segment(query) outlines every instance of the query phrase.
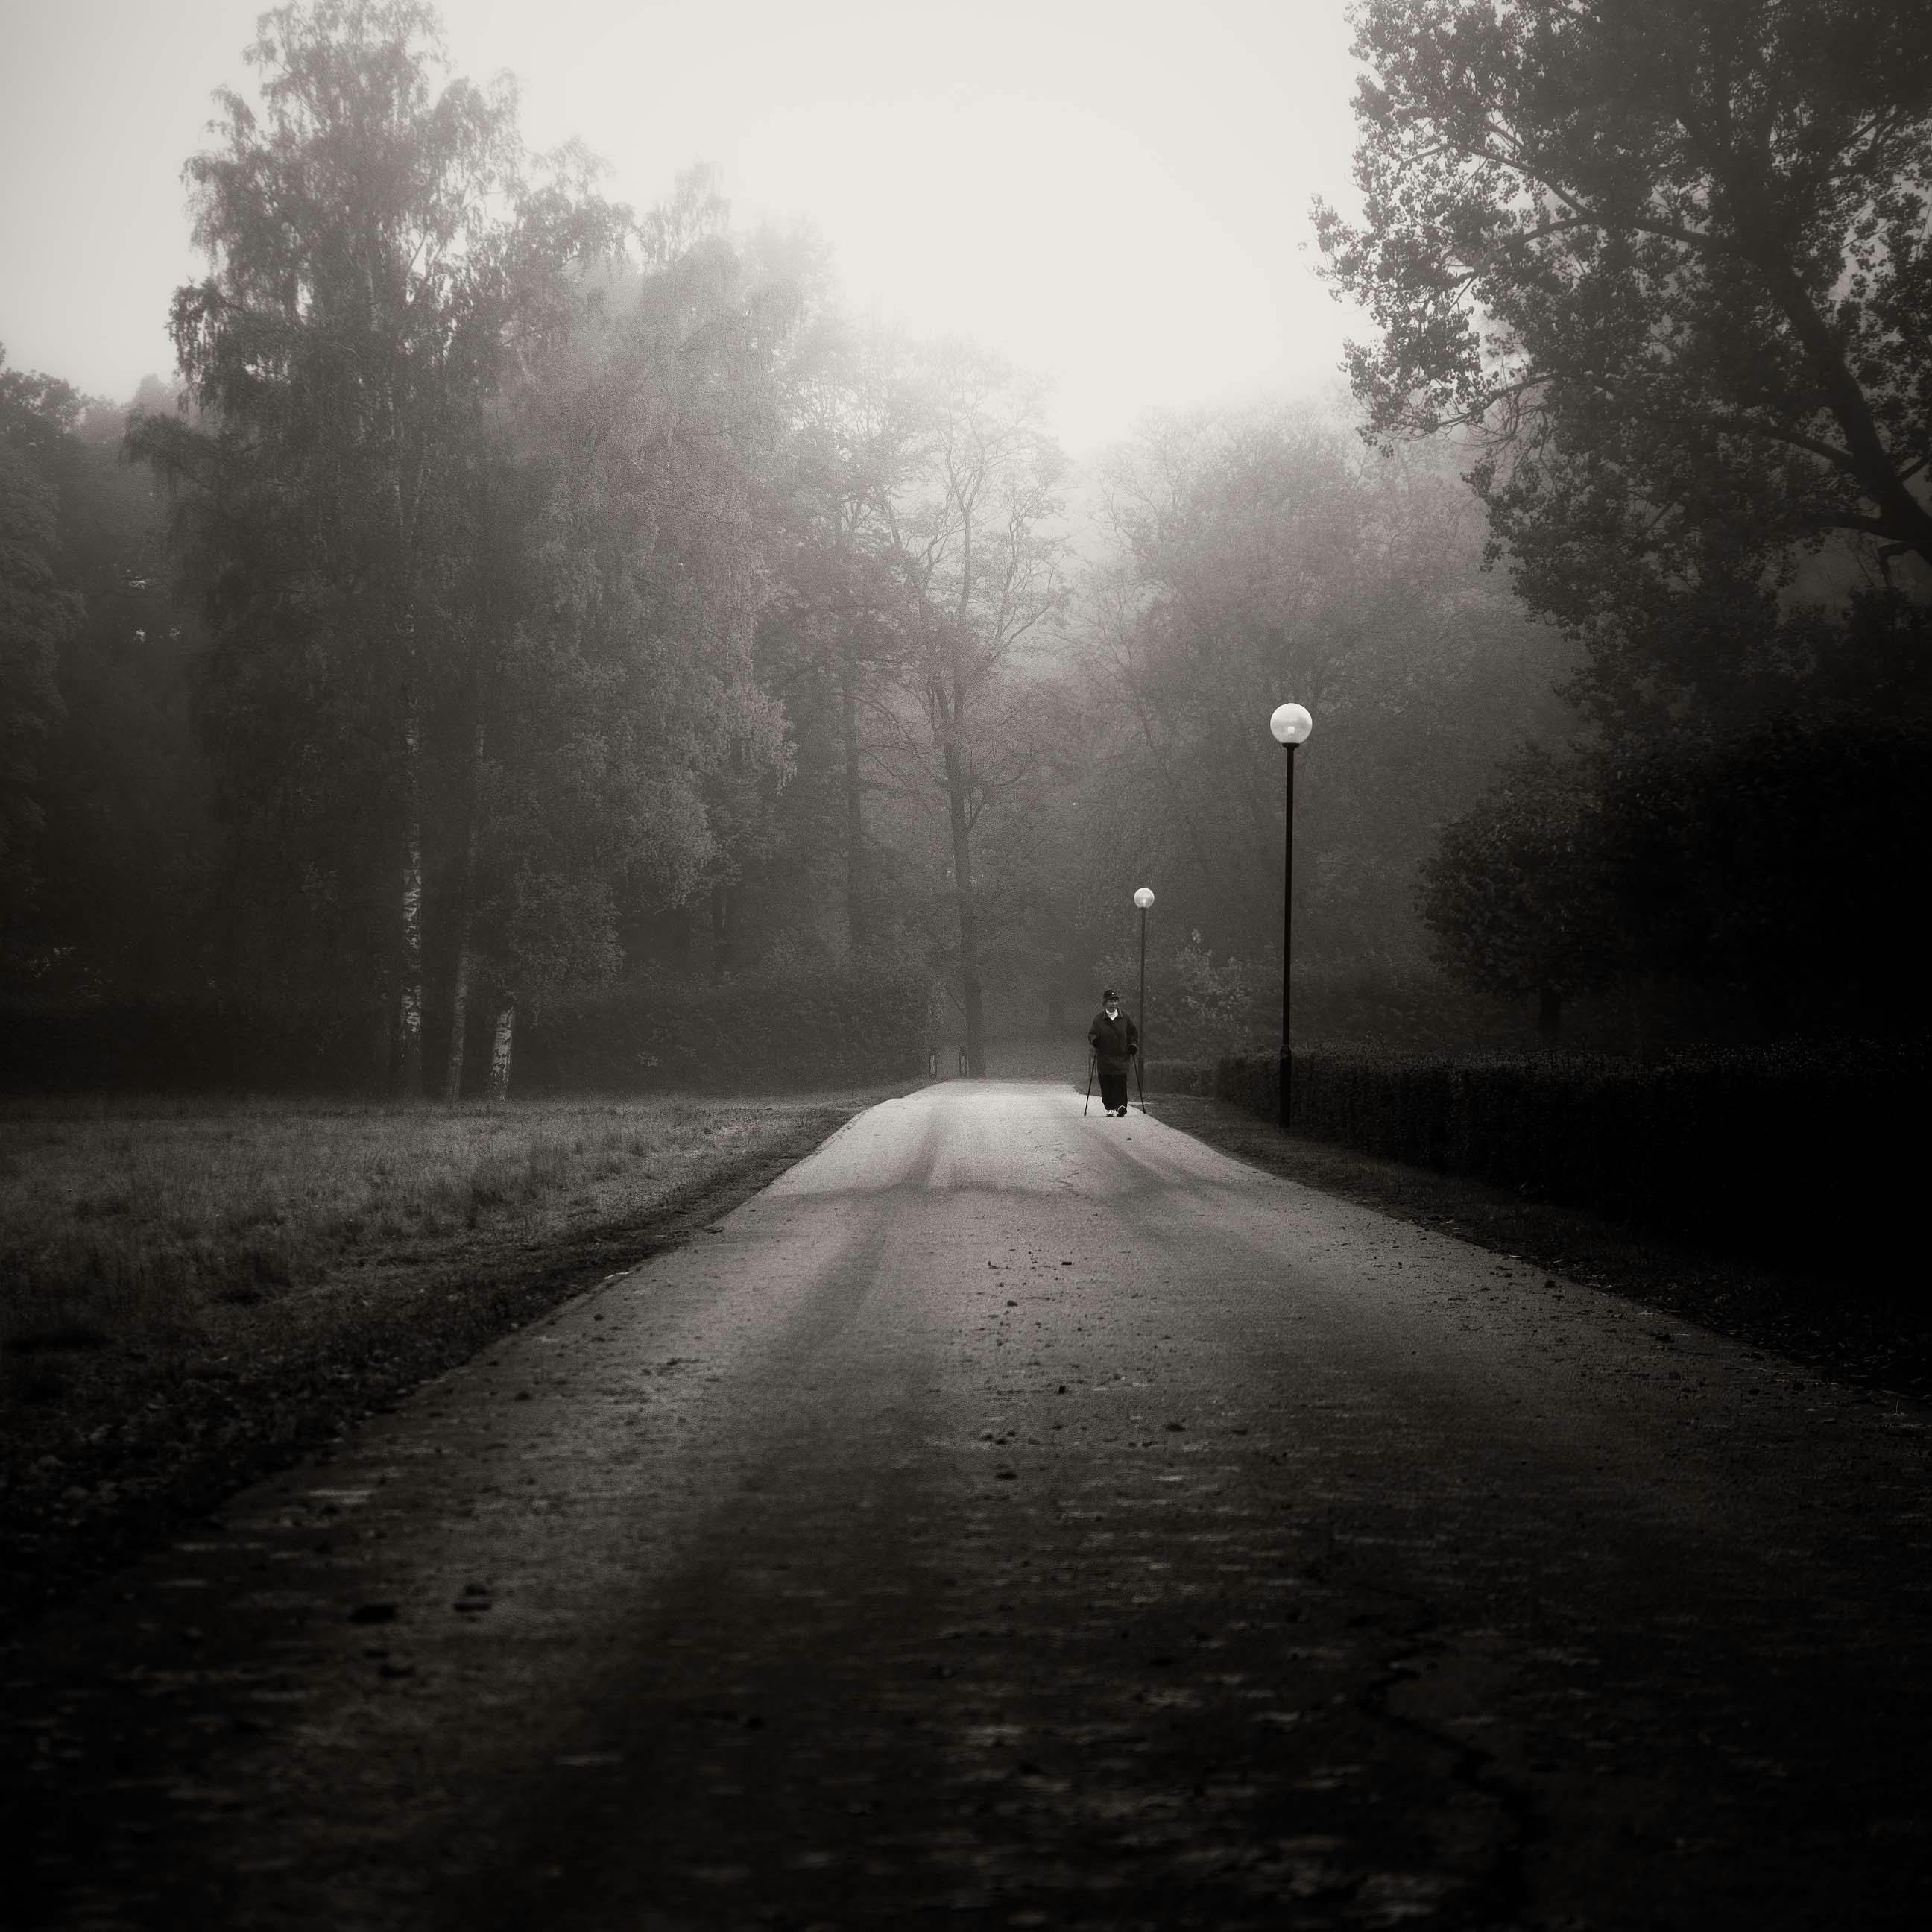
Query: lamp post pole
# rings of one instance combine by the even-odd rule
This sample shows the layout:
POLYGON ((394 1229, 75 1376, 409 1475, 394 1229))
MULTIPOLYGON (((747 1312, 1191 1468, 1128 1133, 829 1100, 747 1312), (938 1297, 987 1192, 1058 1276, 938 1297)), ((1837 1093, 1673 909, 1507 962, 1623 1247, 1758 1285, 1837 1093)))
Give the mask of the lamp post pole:
POLYGON ((1282 954, 1282 1022, 1278 1068, 1278 1122, 1282 1132, 1289 1129, 1292 1110, 1292 895, 1295 751, 1312 732, 1312 716, 1304 706, 1291 702, 1278 706, 1270 717, 1270 733, 1285 748, 1285 815, 1282 954))
POLYGON ((1146 953, 1148 910, 1154 902, 1155 896, 1150 889, 1144 886, 1136 890, 1133 901, 1140 911, 1139 989, 1137 1010, 1139 1030, 1138 1055, 1140 1064, 1138 1075, 1142 1088, 1143 1110, 1144 1113, 1144 1067, 1147 1055, 1146 953))

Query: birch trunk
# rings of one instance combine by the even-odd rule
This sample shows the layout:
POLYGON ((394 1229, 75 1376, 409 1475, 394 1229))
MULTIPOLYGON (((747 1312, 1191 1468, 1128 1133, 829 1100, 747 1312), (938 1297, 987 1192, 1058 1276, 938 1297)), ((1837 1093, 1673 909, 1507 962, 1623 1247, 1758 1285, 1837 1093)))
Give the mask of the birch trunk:
POLYGON ((466 826, 462 868, 458 884, 457 946, 451 999, 451 1032, 446 1068, 445 1099, 453 1104, 461 1098, 468 998, 472 972, 472 937, 480 772, 485 746, 484 726, 479 721, 474 733, 471 765, 466 789, 466 826))
POLYGON ((499 1103, 507 1099, 511 1075, 515 1018, 514 998, 507 998, 499 1010, 495 1025, 489 1079, 489 1099, 499 1103))
POLYGON ((405 1100, 421 1099, 423 1091, 422 1013, 423 1010, 422 868, 419 776, 420 745, 413 692, 405 696, 403 853, 401 885, 401 957, 398 992, 397 1062, 398 1091, 405 1100))

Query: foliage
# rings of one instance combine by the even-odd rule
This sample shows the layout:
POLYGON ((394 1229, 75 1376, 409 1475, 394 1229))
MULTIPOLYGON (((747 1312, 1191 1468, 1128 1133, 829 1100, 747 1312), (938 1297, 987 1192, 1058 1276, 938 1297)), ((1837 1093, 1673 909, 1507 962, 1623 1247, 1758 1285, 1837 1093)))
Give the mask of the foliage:
MULTIPOLYGON (((12 929, 36 890, 32 845, 44 818, 36 795, 40 751, 62 710, 56 675, 59 647, 80 619, 80 601, 58 580, 56 561, 58 502, 43 467, 48 454, 70 430, 80 400, 68 384, 7 369, 0 351, 0 901, 12 929)), ((21 942, 16 930, 4 934, 10 949, 21 942)))
POLYGON ((1772 1036, 1832 1025, 1881 1034, 1911 1023, 1928 931, 1919 896, 1910 888, 1932 830, 1932 724, 1832 711, 1724 733, 1690 732, 1612 746, 1565 767, 1534 751, 1521 754, 1479 806, 1449 825, 1426 872, 1422 909, 1444 967, 1465 983, 1492 992, 1562 998, 1617 984, 1679 982, 1720 996, 1772 1036))
POLYGON ((1610 984, 1628 965, 1624 934, 1617 918, 1601 825, 1604 804, 1582 768, 1559 764, 1546 752, 1531 746, 1508 760, 1495 784, 1473 807, 1444 826, 1436 849, 1421 868, 1420 910, 1438 964, 1461 982, 1483 992, 1561 999, 1610 984))
POLYGON ((616 972, 626 922, 698 895, 740 866, 784 769, 779 711, 754 683, 751 640, 766 587, 754 474, 774 406, 767 376, 790 314, 782 278, 748 268, 707 177, 694 174, 641 225, 596 193, 590 164, 574 148, 533 166, 522 152, 509 85, 442 84, 435 16, 421 5, 324 1, 266 15, 255 49, 262 108, 224 95, 225 143, 188 166, 210 278, 176 296, 174 332, 195 413, 139 422, 134 441, 176 487, 184 563, 213 633, 201 712, 228 841, 226 985, 376 1034, 406 1092, 419 1089, 426 1025, 450 1042, 446 1091, 459 1090, 472 989, 526 1008, 616 972))
POLYGON ((424 793, 434 784, 429 724, 470 672, 476 610, 505 494, 490 417, 519 367, 572 320, 568 267, 615 242, 621 216, 592 195, 570 157, 556 178, 530 178, 516 134, 513 92, 434 81, 441 58, 434 14, 406 0, 320 0, 266 14, 249 58, 260 72, 260 110, 224 92, 222 146, 194 157, 186 170, 210 275, 176 294, 172 332, 196 416, 142 419, 134 442, 177 487, 188 564, 213 633, 204 715, 232 847, 230 902, 244 976, 261 986, 300 984, 367 1005, 388 996, 405 1087, 421 1082, 424 793))
MULTIPOLYGON (((1703 1051, 1654 1066, 1580 1056, 1487 1056, 1470 1058, 1360 1050, 1296 1053, 1292 1099, 1293 1130, 1407 1163, 1478 1177, 1535 1197, 1606 1213, 1657 1232, 1791 1262, 1842 1267, 1844 1229, 1856 1227, 1861 1246, 1904 1245, 1915 1148, 1898 1123, 1916 1118, 1928 1069, 1924 1043, 1882 1047, 1842 1041, 1768 1050, 1703 1051), (1830 1214, 1793 1213, 1793 1202, 1831 1202, 1830 1214)), ((1223 1058, 1216 1068, 1214 1094, 1264 1118, 1276 1118, 1279 1103, 1274 1054, 1223 1058)))
POLYGON ((123 461, 118 446, 127 412, 83 398, 54 378, 0 370, 0 490, 16 538, 26 509, 36 530, 31 544, 10 546, 4 568, 20 594, 26 549, 35 589, 13 598, 0 656, 0 744, 12 782, 0 788, 0 844, 9 848, 0 980, 10 991, 44 998, 177 996, 194 980, 210 838, 200 798, 202 776, 188 717, 191 667, 201 641, 198 626, 170 594, 162 553, 164 514, 152 479, 123 461))
POLYGON ((1923 1020, 1922 964, 1932 934, 1917 881, 1932 834, 1932 722, 1832 714, 1786 718, 1733 734, 1696 734, 1632 749, 1612 761, 1600 781, 1604 848, 1618 922, 1646 973, 1708 986, 1744 1006, 1772 1035, 1833 1027, 1875 1034, 1906 1030, 1923 1020))
POLYGON ((1932 44, 1914 10, 1882 0, 1629 0, 1609 8, 1544 4, 1533 0, 1367 0, 1358 14, 1360 226, 1318 203, 1316 220, 1334 286, 1366 305, 1381 339, 1351 349, 1352 383, 1385 437, 1479 425, 1490 445, 1472 476, 1529 606, 1591 644, 1596 694, 1610 713, 1639 700, 1643 678, 1695 683, 1700 649, 1720 660, 1754 649, 1778 616, 1769 592, 1792 576, 1798 549, 1833 535, 1932 562, 1932 516, 1914 483, 1932 457, 1932 268, 1925 223, 1932 183, 1932 44))

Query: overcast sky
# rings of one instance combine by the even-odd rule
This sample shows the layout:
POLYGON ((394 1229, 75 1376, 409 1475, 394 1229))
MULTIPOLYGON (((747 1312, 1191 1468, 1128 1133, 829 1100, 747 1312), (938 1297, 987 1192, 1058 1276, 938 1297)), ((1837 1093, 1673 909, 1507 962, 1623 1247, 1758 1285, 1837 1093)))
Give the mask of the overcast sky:
MULTIPOLYGON (((1054 380, 1060 433, 1077 453, 1117 439, 1144 409, 1329 387, 1351 319, 1316 281, 1306 210, 1314 194, 1348 202, 1352 78, 1341 0, 452 0, 442 8, 452 68, 479 78, 508 68, 521 83, 524 135, 538 148, 576 135, 610 163, 608 190, 641 208, 663 197, 679 170, 700 159, 719 167, 742 225, 769 214, 806 214, 832 244, 849 302, 925 332, 969 334, 1054 380)), ((145 372, 171 370, 164 320, 170 290, 200 269, 189 245, 180 166, 206 140, 212 88, 248 83, 241 51, 253 38, 259 0, 0 0, 8 59, 0 80, 0 336, 11 366, 45 368, 92 393, 125 398, 145 372)))

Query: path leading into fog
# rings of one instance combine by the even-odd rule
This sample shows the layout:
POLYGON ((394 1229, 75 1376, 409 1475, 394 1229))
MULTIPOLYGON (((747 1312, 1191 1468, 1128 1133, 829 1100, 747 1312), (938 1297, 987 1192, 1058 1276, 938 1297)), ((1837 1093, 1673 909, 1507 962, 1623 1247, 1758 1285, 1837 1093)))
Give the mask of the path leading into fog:
POLYGON ((1508 1926, 1556 1928, 1917 1925, 1928 1904, 1922 1778, 1929 1718, 1924 1421, 1621 1302, 1241 1166, 1144 1117, 1082 1119, 1080 1096, 1042 1084, 950 1082, 874 1108, 695 1244, 616 1280, 372 1423, 333 1462, 249 1492, 218 1528, 106 1588, 70 1625, 74 1678, 27 1804, 37 1922, 86 1925, 706 1932, 712 1928, 1057 1927, 1508 1926), (124 1669, 98 1678, 122 1628, 124 1669))

